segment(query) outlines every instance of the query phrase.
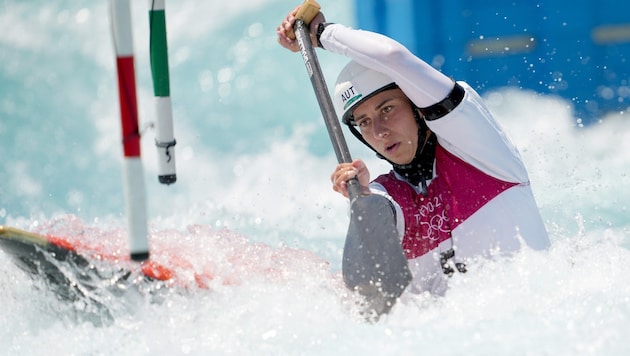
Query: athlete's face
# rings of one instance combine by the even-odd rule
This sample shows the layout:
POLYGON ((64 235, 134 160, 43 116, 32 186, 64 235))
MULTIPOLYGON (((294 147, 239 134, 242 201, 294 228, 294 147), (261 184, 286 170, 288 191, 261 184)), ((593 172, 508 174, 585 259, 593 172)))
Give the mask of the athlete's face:
POLYGON ((390 90, 386 90, 369 98, 352 111, 354 120, 366 142, 385 158, 397 164, 408 164, 413 160, 418 146, 418 126, 415 120, 409 99, 398 87, 390 90))

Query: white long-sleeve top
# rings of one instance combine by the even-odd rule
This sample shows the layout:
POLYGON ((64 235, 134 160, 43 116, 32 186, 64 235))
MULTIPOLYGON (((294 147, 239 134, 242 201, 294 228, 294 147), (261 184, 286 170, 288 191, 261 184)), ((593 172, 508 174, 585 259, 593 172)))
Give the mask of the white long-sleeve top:
MULTIPOLYGON (((519 153, 477 93, 464 82, 458 82, 466 90, 463 100, 454 110, 442 117, 426 123, 438 138, 433 178, 428 185, 429 197, 422 197, 419 187, 413 187, 393 171, 376 179, 369 185, 373 192, 388 197, 396 207, 399 233, 413 274, 412 291, 428 291, 439 294, 445 292, 446 280, 440 261, 440 254, 452 248, 455 252, 453 262, 467 263, 481 256, 486 257, 497 253, 518 251, 524 243, 533 249, 543 249, 549 246, 549 240, 532 192, 527 172, 519 153)), ((330 24, 319 38, 325 50, 347 56, 364 66, 383 73, 392 78, 404 93, 420 108, 428 107, 443 100, 451 92, 454 84, 452 80, 414 55, 398 42, 377 33, 352 29, 339 24, 330 24)))

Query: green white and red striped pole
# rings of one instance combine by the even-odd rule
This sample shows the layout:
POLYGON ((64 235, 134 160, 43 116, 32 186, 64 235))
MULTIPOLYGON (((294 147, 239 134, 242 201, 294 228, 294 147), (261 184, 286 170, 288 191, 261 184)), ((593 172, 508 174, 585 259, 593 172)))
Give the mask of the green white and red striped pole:
POLYGON ((143 169, 140 148, 140 137, 136 91, 135 74, 131 25, 130 5, 129 0, 110 0, 111 19, 113 40, 117 58, 118 81, 122 130, 122 140, 124 155, 123 169, 125 198, 128 224, 128 235, 131 259, 138 261, 148 259, 149 255, 146 201, 143 169))
POLYGON ((150 50, 150 55, 156 111, 156 136, 155 141, 158 152, 158 178, 159 182, 168 185, 176 182, 175 154, 175 142, 172 115, 172 105, 170 95, 170 90, 168 56, 165 13, 165 0, 149 0, 150 50))

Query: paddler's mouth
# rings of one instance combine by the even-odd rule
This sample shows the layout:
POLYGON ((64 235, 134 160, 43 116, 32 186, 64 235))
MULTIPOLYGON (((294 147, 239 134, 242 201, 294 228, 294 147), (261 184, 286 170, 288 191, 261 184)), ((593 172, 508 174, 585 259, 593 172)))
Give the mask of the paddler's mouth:
POLYGON ((393 143, 393 144, 385 146, 385 151, 388 153, 393 153, 400 145, 400 143, 393 143))

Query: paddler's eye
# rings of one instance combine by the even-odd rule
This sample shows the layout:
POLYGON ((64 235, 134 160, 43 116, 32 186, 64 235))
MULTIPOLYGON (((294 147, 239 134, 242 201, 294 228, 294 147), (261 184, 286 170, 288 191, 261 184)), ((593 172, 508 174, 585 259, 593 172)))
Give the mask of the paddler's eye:
POLYGON ((371 123, 371 119, 369 118, 363 118, 357 122, 357 126, 361 128, 363 128, 367 127, 371 123))

